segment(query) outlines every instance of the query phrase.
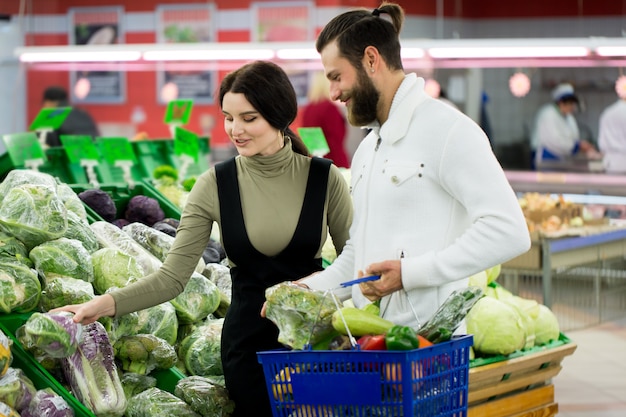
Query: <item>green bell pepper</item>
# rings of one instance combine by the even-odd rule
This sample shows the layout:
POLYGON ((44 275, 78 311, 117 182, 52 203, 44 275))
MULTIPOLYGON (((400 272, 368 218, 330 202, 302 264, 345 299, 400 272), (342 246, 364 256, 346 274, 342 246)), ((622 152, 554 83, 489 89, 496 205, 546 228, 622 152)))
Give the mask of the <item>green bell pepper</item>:
POLYGON ((419 341, 415 331, 408 326, 395 325, 390 329, 388 330, 385 336, 385 342, 387 350, 408 350, 417 349, 419 346, 419 341))

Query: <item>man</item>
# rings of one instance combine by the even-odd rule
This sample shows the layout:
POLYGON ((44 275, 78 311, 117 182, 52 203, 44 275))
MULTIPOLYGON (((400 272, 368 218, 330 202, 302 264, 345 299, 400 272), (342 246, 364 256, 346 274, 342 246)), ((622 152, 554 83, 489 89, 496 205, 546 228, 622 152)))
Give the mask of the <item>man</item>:
POLYGON ((615 102, 603 110, 599 119, 599 131, 598 142, 599 148, 603 155, 603 164, 607 173, 616 174, 626 174, 626 94, 615 102))
POLYGON ((356 150, 352 163, 351 188, 355 210, 349 241, 340 256, 323 272, 304 278, 300 282, 314 289, 336 288, 339 284, 362 274, 380 275, 381 279, 353 286, 350 294, 357 308, 381 298, 381 315, 393 322, 417 327, 430 318, 452 291, 467 286, 469 276, 506 261, 529 250, 530 240, 524 217, 516 197, 491 149, 488 138, 477 124, 456 109, 426 94, 422 77, 404 73, 400 55, 399 33, 404 19, 403 9, 396 4, 384 3, 372 12, 367 10, 348 11, 332 19, 321 33, 316 42, 330 86, 331 99, 346 103, 349 123, 372 129, 356 150))
POLYGON ((531 140, 532 146, 535 150, 535 167, 540 168, 542 163, 553 161, 564 161, 571 157, 579 152, 588 153, 595 151, 594 145, 585 140, 581 140, 578 125, 573 113, 577 108, 579 101, 571 84, 564 83, 557 86, 552 92, 552 102, 543 106, 537 114, 531 140))
MULTIPOLYGON (((94 137, 99 136, 99 130, 93 118, 85 111, 77 107, 73 107, 61 126, 56 130, 52 132, 47 132, 46 137, 46 144, 52 147, 61 145, 59 137, 62 135, 88 135, 94 137)), ((46 108, 65 107, 69 106, 68 101, 68 93, 63 87, 53 86, 48 88, 44 91, 42 107, 46 108)))

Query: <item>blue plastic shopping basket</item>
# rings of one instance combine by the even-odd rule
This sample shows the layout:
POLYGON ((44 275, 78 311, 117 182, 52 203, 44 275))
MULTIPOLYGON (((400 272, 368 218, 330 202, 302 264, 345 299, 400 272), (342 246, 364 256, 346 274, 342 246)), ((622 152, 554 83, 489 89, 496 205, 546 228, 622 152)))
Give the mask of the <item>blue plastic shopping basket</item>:
POLYGON ((263 368, 274 417, 440 417, 465 417, 467 413, 467 404, 469 369, 469 352, 473 342, 472 335, 453 337, 452 340, 424 348, 407 351, 374 351, 346 350, 341 351, 281 350, 258 352, 258 359, 263 368))

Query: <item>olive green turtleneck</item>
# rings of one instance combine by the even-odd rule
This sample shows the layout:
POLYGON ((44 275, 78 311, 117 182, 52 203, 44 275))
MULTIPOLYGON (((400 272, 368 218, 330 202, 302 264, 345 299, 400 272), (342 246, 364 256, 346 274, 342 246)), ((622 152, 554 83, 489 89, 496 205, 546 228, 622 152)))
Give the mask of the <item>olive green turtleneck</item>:
MULTIPOLYGON (((310 158, 294 153, 288 140, 286 144, 278 153, 269 156, 237 157, 236 161, 243 216, 250 241, 261 253, 270 256, 280 253, 288 244, 295 230, 304 198, 310 163, 310 158)), ((213 221, 220 225, 220 214, 215 169, 211 168, 199 177, 188 198, 181 220, 176 239, 162 267, 159 271, 140 280, 136 283, 112 293, 116 306, 116 316, 122 315, 158 304, 176 297, 184 288, 210 238, 213 221)), ((330 171, 323 223, 327 225, 335 247, 340 252, 348 238, 349 227, 352 220, 352 204, 347 185, 338 168, 333 165, 330 171)), ((327 235, 327 228, 320 231, 320 243, 319 256, 327 235)))

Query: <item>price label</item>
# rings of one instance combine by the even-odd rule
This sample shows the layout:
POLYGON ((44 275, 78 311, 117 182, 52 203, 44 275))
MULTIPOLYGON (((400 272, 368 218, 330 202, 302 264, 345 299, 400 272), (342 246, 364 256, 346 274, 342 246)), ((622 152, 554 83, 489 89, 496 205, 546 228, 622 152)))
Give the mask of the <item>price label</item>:
POLYGON ((114 165, 119 161, 128 161, 135 163, 137 159, 134 151, 129 140, 124 137, 100 137, 97 142, 101 154, 109 164, 114 165))
POLYGON ((301 138, 307 147, 310 153, 316 156, 323 156, 327 154, 330 150, 327 143, 326 139, 321 127, 301 127, 297 129, 301 138))
POLYGON ((64 148, 70 162, 71 163, 80 163, 85 160, 100 160, 100 154, 91 137, 87 135, 61 135, 60 140, 64 148))
POLYGON ((188 130, 184 129, 180 127, 176 127, 175 131, 174 144, 174 151, 177 156, 186 155, 192 158, 196 162, 198 161, 199 147, 198 136, 194 133, 188 130))
POLYGON ((71 107, 60 107, 56 108, 43 108, 38 114, 30 126, 30 130, 51 130, 58 129, 63 123, 71 111, 71 107))
POLYGON ((168 104, 164 118, 164 122, 169 125, 175 124, 176 125, 183 125, 188 123, 193 105, 193 100, 189 99, 179 99, 177 100, 171 100, 168 104))
POLYGON ((24 166, 26 161, 40 159, 45 160, 45 155, 40 143, 39 142, 36 133, 32 132, 27 133, 7 134, 2 137, 10 157, 15 166, 24 166))

